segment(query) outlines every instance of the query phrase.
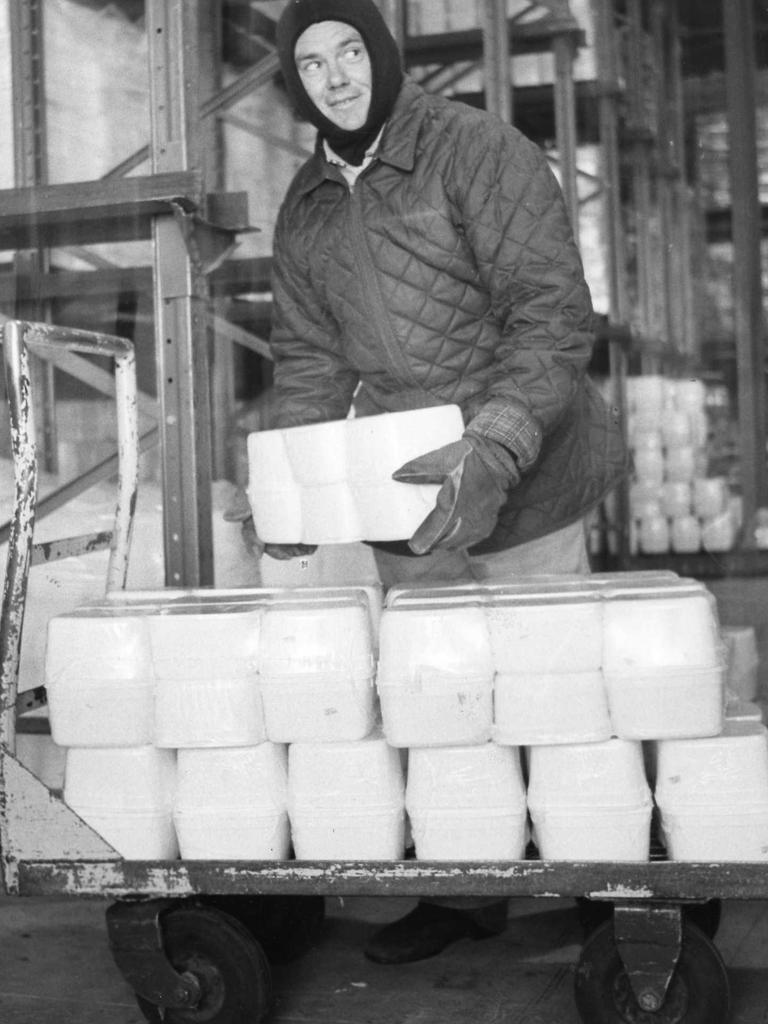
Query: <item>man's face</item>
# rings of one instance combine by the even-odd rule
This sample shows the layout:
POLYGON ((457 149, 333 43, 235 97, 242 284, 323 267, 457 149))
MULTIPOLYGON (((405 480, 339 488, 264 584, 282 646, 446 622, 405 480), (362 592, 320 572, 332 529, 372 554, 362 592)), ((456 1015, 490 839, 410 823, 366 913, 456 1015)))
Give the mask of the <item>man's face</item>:
POLYGON ((357 129, 365 125, 371 101, 372 75, 370 56, 358 31, 349 25, 339 21, 321 21, 309 26, 298 38, 294 52, 294 57, 300 78, 310 99, 325 117, 339 127, 349 131, 357 129))

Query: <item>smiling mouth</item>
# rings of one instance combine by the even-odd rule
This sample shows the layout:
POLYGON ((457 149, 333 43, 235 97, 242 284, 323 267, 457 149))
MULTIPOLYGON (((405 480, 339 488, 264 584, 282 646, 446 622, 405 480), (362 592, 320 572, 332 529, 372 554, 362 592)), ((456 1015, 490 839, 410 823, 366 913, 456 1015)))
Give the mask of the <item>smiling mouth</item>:
POLYGON ((335 107, 345 107, 350 105, 358 100, 360 98, 357 96, 352 96, 330 102, 330 106, 335 107))

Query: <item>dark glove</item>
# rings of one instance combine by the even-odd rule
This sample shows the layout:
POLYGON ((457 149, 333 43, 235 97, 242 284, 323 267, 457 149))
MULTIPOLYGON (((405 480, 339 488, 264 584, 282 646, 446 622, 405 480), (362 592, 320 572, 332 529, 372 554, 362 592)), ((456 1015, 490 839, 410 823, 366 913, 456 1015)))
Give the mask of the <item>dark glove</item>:
POLYGON ((470 547, 488 537, 493 531, 510 486, 520 480, 514 456, 502 445, 467 429, 461 439, 410 461, 393 473, 393 480, 415 484, 441 484, 435 507, 418 528, 408 543, 414 554, 425 554, 435 548, 456 549, 470 547))
POLYGON ((277 560, 287 560, 298 557, 308 556, 314 553, 317 549, 317 545, 309 545, 301 543, 289 544, 279 544, 267 543, 264 547, 265 554, 277 560))
POLYGON ((224 520, 228 522, 244 522, 252 518, 252 514, 250 504, 246 492, 242 487, 238 487, 233 495, 229 506, 224 510, 223 515, 224 520))

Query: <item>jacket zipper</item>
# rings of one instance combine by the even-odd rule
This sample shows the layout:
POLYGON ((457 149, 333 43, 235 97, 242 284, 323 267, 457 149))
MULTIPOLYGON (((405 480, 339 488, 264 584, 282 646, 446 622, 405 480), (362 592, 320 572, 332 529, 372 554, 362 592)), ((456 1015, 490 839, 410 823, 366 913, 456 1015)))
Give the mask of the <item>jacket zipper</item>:
MULTIPOLYGON (((410 366, 396 340, 393 330, 387 329, 390 323, 389 312, 383 298, 376 269, 369 248, 362 216, 362 205, 359 195, 360 187, 354 187, 350 189, 351 231, 351 239, 359 270, 363 278, 365 293, 371 308, 371 322, 375 327, 384 351, 393 367, 420 392, 424 388, 414 376, 410 366)), ((360 185, 359 179, 355 184, 360 185)))

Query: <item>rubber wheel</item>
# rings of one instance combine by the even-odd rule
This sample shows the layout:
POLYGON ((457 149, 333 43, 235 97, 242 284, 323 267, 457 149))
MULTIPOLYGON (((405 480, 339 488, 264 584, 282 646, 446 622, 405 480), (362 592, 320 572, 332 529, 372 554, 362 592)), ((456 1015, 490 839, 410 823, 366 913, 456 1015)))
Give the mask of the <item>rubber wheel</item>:
MULTIPOLYGON (((684 919, 697 927, 710 939, 714 939, 720 924, 722 909, 722 900, 714 898, 701 903, 681 905, 684 919)), ((586 897, 577 897, 576 902, 579 921, 585 938, 605 922, 613 919, 613 902, 590 899, 586 897)))
POLYGON ((165 1010, 137 995, 137 1003, 146 1020, 154 1024, 247 1024, 256 1024, 264 1018, 271 1006, 271 973, 264 951, 248 930, 236 919, 214 908, 194 905, 174 907, 160 919, 166 955, 176 970, 193 974, 201 986, 201 999, 196 1007, 188 1009, 169 1008, 165 1010))
POLYGON ((716 897, 703 903, 697 904, 685 904, 684 909, 685 919, 697 927, 710 939, 714 939, 719 928, 722 912, 722 901, 716 897))
POLYGON ((271 896, 258 895, 254 896, 214 896, 205 898, 205 902, 216 907, 237 918, 260 943, 270 963, 285 964, 297 959, 318 943, 321 939, 325 917, 325 899, 321 896, 271 896))
POLYGON ((606 922, 595 930, 585 943, 577 966, 575 982, 575 1003, 583 1024, 723 1024, 728 1019, 729 985, 726 969, 719 952, 702 932, 689 922, 684 924, 680 957, 669 986, 663 1006, 654 1012, 641 1009, 633 992, 615 943, 613 922, 606 922))

